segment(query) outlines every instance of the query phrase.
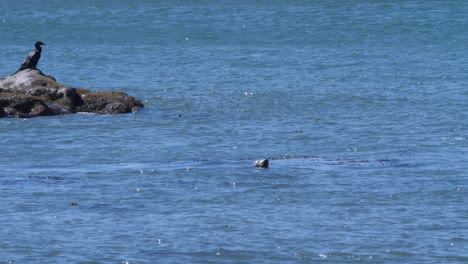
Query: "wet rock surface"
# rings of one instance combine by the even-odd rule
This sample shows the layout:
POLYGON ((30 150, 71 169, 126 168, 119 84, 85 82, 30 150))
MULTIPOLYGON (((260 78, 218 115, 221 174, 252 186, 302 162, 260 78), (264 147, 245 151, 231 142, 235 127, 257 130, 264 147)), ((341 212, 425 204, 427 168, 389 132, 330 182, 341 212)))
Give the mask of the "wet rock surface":
POLYGON ((26 69, 5 78, 0 78, 0 117, 19 117, 23 118, 39 116, 57 115, 70 114, 79 112, 83 112, 101 114, 114 114, 129 113, 134 111, 139 108, 144 107, 141 101, 133 97, 121 92, 111 91, 93 91, 83 88, 74 88, 58 82, 51 76, 43 74, 40 70, 34 69, 26 69))

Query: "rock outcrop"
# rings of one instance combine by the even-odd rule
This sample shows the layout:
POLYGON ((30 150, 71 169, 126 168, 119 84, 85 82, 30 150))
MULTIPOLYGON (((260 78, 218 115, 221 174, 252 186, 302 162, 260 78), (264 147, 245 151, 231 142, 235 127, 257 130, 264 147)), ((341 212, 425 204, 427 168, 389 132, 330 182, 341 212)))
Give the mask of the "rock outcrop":
POLYGON ((34 69, 25 69, 5 78, 0 78, 0 117, 19 117, 23 118, 39 116, 71 114, 72 113, 82 112, 102 114, 111 114, 130 113, 143 106, 142 102, 133 97, 121 92, 111 91, 93 91, 82 88, 74 88, 56 81, 54 77, 43 74, 40 70, 34 69))

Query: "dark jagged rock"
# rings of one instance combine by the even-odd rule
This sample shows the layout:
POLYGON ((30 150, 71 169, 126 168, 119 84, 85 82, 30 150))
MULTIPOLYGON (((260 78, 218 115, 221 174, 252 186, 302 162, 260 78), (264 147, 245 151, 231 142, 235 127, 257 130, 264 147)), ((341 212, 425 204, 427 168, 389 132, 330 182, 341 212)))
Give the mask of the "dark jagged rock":
POLYGON ((7 95, 0 97, 0 105, 4 114, 3 116, 27 117, 52 115, 53 113, 47 105, 41 100, 32 96, 26 95, 7 95))
POLYGON ((58 82, 51 76, 43 74, 40 70, 34 69, 25 69, 5 78, 0 78, 0 117, 28 117, 69 114, 80 112, 84 112, 102 114, 109 114, 130 113, 141 107, 144 107, 141 101, 122 92, 108 91, 93 91, 82 88, 73 88, 69 86, 58 82))
POLYGON ((139 107, 143 107, 143 105, 140 101, 121 92, 110 91, 106 91, 92 92, 85 89, 80 88, 76 90, 77 92, 83 102, 84 103, 76 108, 80 112, 88 112, 102 114, 129 113, 128 112, 136 111, 134 110, 139 107))
POLYGON ((2 107, 0 107, 0 118, 6 116, 6 114, 2 107))

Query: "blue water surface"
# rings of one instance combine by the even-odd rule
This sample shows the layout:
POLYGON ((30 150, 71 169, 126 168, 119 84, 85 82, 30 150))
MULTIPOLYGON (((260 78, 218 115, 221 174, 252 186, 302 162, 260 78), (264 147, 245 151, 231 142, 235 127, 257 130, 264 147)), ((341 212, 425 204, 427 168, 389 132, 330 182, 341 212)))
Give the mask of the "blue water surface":
POLYGON ((119 90, 141 99, 146 107, 134 113, 122 115, 81 114, 27 119, 0 118, 0 225, 0 263, 313 263, 321 261, 335 263, 360 261, 382 263, 458 263, 468 261, 468 200, 467 83, 468 3, 464 1, 291 1, 274 3, 269 1, 132 1, 128 0, 40 1, 5 1, 0 4, 0 77, 14 72, 38 39, 46 44, 38 68, 65 84, 97 90, 119 90), (269 157, 269 169, 253 168, 253 161, 269 157))

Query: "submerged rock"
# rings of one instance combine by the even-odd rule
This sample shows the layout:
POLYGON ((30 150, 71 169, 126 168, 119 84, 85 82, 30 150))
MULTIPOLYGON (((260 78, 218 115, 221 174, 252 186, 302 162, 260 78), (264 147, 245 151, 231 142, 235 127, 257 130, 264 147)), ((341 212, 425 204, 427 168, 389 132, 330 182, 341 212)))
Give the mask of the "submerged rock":
POLYGON ((58 82, 51 76, 43 74, 40 70, 34 69, 25 69, 5 78, 0 78, 0 117, 28 117, 69 114, 80 112, 84 112, 102 114, 111 114, 130 113, 143 106, 142 102, 137 99, 122 92, 108 91, 93 91, 82 88, 74 88, 58 82))

